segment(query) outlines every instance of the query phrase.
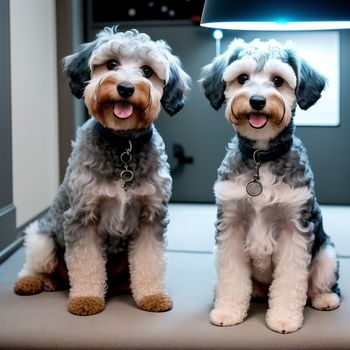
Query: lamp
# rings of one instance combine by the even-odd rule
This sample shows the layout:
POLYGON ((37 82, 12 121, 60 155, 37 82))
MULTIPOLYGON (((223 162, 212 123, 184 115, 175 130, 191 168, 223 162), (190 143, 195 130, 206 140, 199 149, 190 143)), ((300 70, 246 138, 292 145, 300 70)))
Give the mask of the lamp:
POLYGON ((205 0, 201 21, 201 26, 212 28, 243 30, 251 30, 255 31, 260 30, 272 31, 277 30, 316 30, 339 29, 350 28, 350 2, 347 0, 320 0, 314 1, 306 0, 302 1, 298 0, 262 0, 254 2, 239 0, 205 0))

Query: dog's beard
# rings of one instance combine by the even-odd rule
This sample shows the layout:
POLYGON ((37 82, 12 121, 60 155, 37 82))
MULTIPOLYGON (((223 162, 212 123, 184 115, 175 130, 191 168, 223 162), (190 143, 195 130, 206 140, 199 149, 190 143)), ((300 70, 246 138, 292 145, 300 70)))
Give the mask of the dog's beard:
POLYGON ((160 101, 161 95, 148 81, 134 82, 135 91, 130 97, 125 99, 120 97, 117 91, 117 87, 118 81, 112 76, 107 75, 97 81, 92 80, 85 90, 85 103, 91 115, 96 119, 104 126, 116 130, 125 130, 145 128, 156 119, 160 111, 160 101))
POLYGON ((240 134, 252 140, 270 140, 274 138, 290 123, 292 114, 282 97, 275 95, 269 96, 265 107, 259 111, 255 110, 250 106, 249 101, 250 96, 243 94, 239 94, 229 99, 227 103, 225 114, 228 121, 232 123, 236 131, 240 134))

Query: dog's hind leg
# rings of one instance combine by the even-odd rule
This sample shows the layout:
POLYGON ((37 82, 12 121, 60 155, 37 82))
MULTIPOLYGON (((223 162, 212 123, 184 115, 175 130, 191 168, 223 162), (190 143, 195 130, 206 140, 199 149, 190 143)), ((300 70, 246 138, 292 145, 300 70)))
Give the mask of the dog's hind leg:
POLYGON ((172 302, 170 298, 166 293, 164 284, 165 270, 164 245, 163 234, 164 228, 160 223, 150 222, 143 222, 140 227, 140 231, 137 237, 129 244, 129 260, 131 283, 131 288, 134 299, 139 308, 146 311, 158 312, 170 310, 172 307, 172 302))
POLYGON ((55 281, 51 276, 57 265, 57 260, 55 244, 53 238, 48 233, 40 231, 38 221, 36 221, 27 227, 25 234, 26 257, 24 265, 15 283, 14 290, 17 294, 26 295, 30 295, 39 293, 44 290, 47 291, 51 291, 56 289, 57 285, 55 281))
POLYGON ((68 304, 68 309, 71 313, 84 316, 96 314, 104 310, 105 302, 105 297, 107 286, 106 257, 102 247, 102 243, 97 231, 96 225, 81 226, 80 224, 74 224, 72 220, 67 226, 70 232, 65 232, 65 238, 66 246, 65 259, 67 266, 70 285, 69 299, 68 304))
POLYGON ((322 310, 332 310, 338 307, 340 303, 339 291, 337 286, 338 266, 337 258, 335 249, 333 245, 328 244, 322 247, 315 257, 311 265, 310 272, 308 295, 312 305, 315 309, 322 310))

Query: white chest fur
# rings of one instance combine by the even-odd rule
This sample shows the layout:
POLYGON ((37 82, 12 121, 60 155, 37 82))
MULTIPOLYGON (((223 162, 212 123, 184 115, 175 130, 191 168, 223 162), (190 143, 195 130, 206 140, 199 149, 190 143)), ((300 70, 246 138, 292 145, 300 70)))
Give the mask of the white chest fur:
POLYGON ((83 205, 87 213, 94 222, 98 222, 99 229, 106 233, 107 232, 111 234, 116 233, 120 234, 126 230, 130 231, 138 225, 139 215, 143 214, 143 219, 151 221, 155 218, 157 212, 163 209, 164 203, 168 201, 170 195, 171 177, 166 171, 160 170, 147 180, 142 182, 136 186, 131 185, 124 189, 121 180, 107 181, 91 181, 85 187, 86 194, 81 195, 81 201, 84 201, 83 205))
POLYGON ((270 171, 268 164, 263 164, 260 169, 260 180, 263 187, 263 192, 254 198, 246 193, 246 185, 252 178, 252 174, 242 174, 229 181, 218 181, 215 185, 214 189, 217 201, 222 207, 223 211, 229 210, 233 211, 237 210, 237 214, 232 212, 228 215, 233 221, 233 233, 235 224, 245 223, 241 225, 247 229, 244 235, 244 246, 251 258, 254 267, 258 272, 263 282, 268 282, 271 277, 271 258, 277 247, 279 236, 285 234, 292 230, 306 231, 306 229, 300 226, 300 221, 301 213, 311 194, 307 187, 292 188, 290 185, 283 182, 283 177, 278 177, 270 171), (238 210, 234 203, 245 202, 244 207, 246 211, 238 210))
POLYGON ((248 182, 252 180, 254 174, 242 174, 236 177, 231 181, 218 181, 215 185, 214 190, 216 198, 219 202, 223 202, 235 200, 245 200, 258 211, 266 207, 275 204, 286 204, 299 207, 305 203, 309 199, 311 195, 307 187, 292 188, 291 186, 283 182, 283 176, 279 177, 273 174, 270 170, 268 164, 263 164, 260 168, 260 181, 263 187, 263 192, 258 196, 254 197, 247 195, 246 188, 248 182))

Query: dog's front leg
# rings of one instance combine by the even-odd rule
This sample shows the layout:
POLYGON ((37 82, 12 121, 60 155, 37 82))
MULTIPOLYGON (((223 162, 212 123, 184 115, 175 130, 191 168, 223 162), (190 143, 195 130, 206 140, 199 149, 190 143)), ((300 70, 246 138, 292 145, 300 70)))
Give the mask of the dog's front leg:
POLYGON ((79 315, 93 315, 101 312, 104 308, 105 303, 104 299, 106 288, 106 282, 107 278, 106 271, 106 261, 97 232, 97 229, 95 225, 83 226, 71 224, 69 230, 65 234, 66 247, 65 258, 67 266, 70 285, 68 308, 71 313, 79 315))
POLYGON ((241 323, 247 315, 252 291, 251 270, 249 264, 249 256, 244 247, 244 243, 245 231, 243 226, 227 221, 230 219, 221 218, 217 224, 217 235, 218 239, 216 251, 216 261, 218 278, 215 293, 215 299, 214 308, 210 314, 210 322, 215 325, 220 326, 231 326, 241 323))
POLYGON ((142 222, 140 226, 140 231, 129 246, 129 261, 131 281, 131 288, 134 299, 138 306, 143 310, 157 312, 170 310, 172 307, 172 302, 169 296, 166 294, 164 285, 165 269, 164 244, 163 235, 164 229, 160 223, 142 222))
POLYGON ((296 331, 302 326, 303 320, 303 310, 307 299, 308 277, 308 266, 310 262, 310 255, 307 250, 309 239, 295 230, 283 230, 280 234, 277 244, 277 249, 273 256, 273 262, 275 266, 273 281, 270 287, 269 305, 269 309, 266 316, 266 321, 269 328, 280 333, 288 333, 296 331))

